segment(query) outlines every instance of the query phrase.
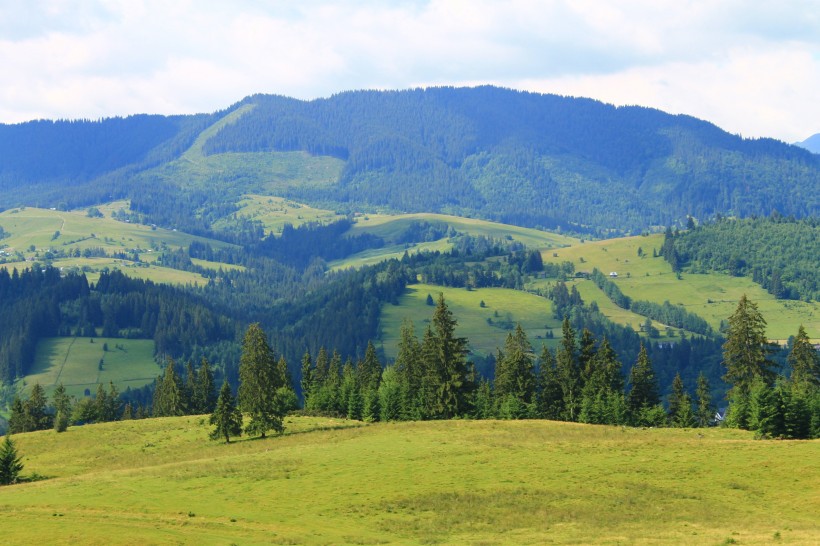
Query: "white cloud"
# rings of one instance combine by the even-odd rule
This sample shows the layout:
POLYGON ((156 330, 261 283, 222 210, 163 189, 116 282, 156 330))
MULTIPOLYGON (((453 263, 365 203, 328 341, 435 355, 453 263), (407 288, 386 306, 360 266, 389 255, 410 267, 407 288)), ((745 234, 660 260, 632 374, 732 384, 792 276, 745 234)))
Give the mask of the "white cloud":
POLYGON ((40 117, 96 117, 140 112, 181 113, 219 110, 251 93, 264 92, 311 98, 350 89, 401 88, 430 83, 454 85, 488 83, 548 92, 589 96, 617 103, 642 104, 705 118, 735 133, 798 140, 820 130, 814 93, 820 78, 820 16, 810 0, 803 2, 681 0, 674 2, 631 0, 603 3, 596 0, 445 0, 385 2, 381 1, 229 2, 214 1, 104 0, 78 3, 50 0, 22 3, 0 0, 0 120, 11 122, 40 117))

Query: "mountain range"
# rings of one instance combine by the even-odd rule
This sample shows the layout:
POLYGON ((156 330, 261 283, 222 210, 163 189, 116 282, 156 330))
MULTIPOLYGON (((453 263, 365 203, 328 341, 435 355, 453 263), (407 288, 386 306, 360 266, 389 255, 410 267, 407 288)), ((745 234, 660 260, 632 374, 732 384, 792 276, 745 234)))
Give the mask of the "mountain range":
POLYGON ((275 194, 343 211, 366 210, 456 213, 531 227, 558 228, 601 235, 638 232, 686 221, 687 216, 698 217, 768 215, 773 211, 798 217, 817 215, 820 208, 820 158, 806 149, 771 139, 744 139, 696 118, 637 106, 617 107, 588 99, 522 92, 493 87, 441 88, 394 91, 352 91, 310 101, 271 95, 252 95, 220 112, 186 116, 142 115, 93 121, 40 121, 0 126, 0 208, 26 204, 65 208, 91 205, 117 198, 129 198, 146 220, 167 223, 195 232, 210 229, 215 221, 232 213, 236 202, 246 193, 275 194))

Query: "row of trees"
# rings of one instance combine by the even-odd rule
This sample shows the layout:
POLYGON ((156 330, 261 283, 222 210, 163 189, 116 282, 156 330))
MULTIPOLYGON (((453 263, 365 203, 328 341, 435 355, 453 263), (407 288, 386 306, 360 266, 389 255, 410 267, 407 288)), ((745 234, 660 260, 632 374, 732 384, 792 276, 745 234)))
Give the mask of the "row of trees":
POLYGON ((820 438, 820 355, 811 343, 804 328, 800 326, 788 357, 789 376, 777 372, 777 365, 769 358, 772 348, 765 336, 766 322, 755 304, 744 295, 741 299, 735 312, 729 319, 724 348, 724 364, 727 370, 725 379, 732 385, 727 396, 730 402, 726 418, 726 425, 754 431, 761 437, 792 438, 820 438))

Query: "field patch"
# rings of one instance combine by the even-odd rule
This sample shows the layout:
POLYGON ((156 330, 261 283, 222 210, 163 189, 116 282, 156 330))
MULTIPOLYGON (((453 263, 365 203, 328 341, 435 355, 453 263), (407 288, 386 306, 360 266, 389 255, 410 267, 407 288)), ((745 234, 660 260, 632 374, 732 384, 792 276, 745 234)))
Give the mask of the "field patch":
POLYGON ((107 385, 110 380, 122 391, 128 387, 138 388, 153 381, 162 372, 153 357, 154 344, 152 340, 141 340, 110 338, 62 337, 42 339, 38 344, 32 371, 24 380, 29 387, 38 381, 50 393, 59 383, 63 383, 68 393, 80 397, 86 395, 86 390, 94 395, 98 384, 107 385))
MULTIPOLYGON (((719 273, 701 274, 682 273, 679 278, 668 263, 660 257, 653 257, 653 252, 659 252, 663 242, 663 234, 648 235, 583 243, 570 247, 542 252, 544 263, 573 262, 576 272, 591 272, 595 267, 605 274, 616 273, 617 277, 612 278, 624 294, 635 300, 646 300, 661 304, 665 301, 684 306, 687 310, 704 318, 716 332, 734 311, 743 293, 756 304, 768 323, 767 338, 784 341, 797 333, 799 325, 803 324, 810 338, 820 340, 820 303, 788 300, 778 300, 749 278, 731 276, 719 273)), ((603 309, 608 299, 603 293, 589 290, 585 293, 603 309)))
POLYGON ((413 323, 416 335, 421 340, 435 308, 427 303, 427 296, 437 299, 439 293, 443 293, 447 304, 458 324, 456 331, 457 336, 469 338, 471 352, 483 355, 495 353, 496 349, 503 347, 506 337, 519 322, 537 352, 542 343, 556 343, 561 334, 561 323, 552 317, 552 303, 547 299, 521 291, 499 288, 482 288, 469 291, 463 288, 451 288, 425 284, 408 285, 406 292, 399 299, 399 305, 386 304, 382 309, 381 324, 381 339, 386 355, 395 358, 402 321, 409 318, 413 323), (554 340, 546 336, 548 331, 553 332, 554 340))

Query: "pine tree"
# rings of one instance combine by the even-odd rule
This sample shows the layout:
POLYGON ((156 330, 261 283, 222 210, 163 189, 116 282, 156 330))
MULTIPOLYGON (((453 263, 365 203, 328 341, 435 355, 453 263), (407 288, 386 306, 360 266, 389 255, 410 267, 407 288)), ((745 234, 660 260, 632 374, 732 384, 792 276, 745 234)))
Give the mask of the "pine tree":
POLYGON ((776 375, 773 370, 774 364, 768 358, 769 349, 767 340, 765 335, 766 323, 756 304, 748 300, 745 293, 741 298, 735 312, 728 320, 728 329, 726 333, 726 341, 723 346, 723 364, 727 369, 724 379, 733 386, 731 390, 743 395, 748 394, 751 390, 752 384, 759 378, 770 387, 776 375))
POLYGON ((185 378, 182 391, 183 403, 189 413, 194 413, 194 403, 197 381, 197 375, 192 362, 188 359, 185 369, 185 378))
POLYGON ((577 421, 580 405, 580 375, 578 367, 575 333, 569 322, 569 318, 565 316, 562 326, 562 342, 556 356, 556 368, 558 381, 562 391, 564 411, 564 419, 568 421, 577 421))
POLYGON ((674 421, 681 408, 685 394, 686 394, 680 373, 678 372, 673 380, 671 393, 670 393, 668 401, 668 411, 670 423, 674 421))
POLYGON ((313 383, 313 364, 309 349, 303 356, 300 369, 301 375, 300 385, 304 402, 304 407, 308 409, 314 386, 313 383))
POLYGON ((63 413, 67 420, 71 413, 71 398, 67 393, 62 381, 55 389, 52 395, 52 399, 56 414, 63 413))
POLYGON ((794 339, 791 350, 788 357, 788 362, 791 368, 791 374, 790 379, 797 389, 805 392, 820 387, 820 353, 813 347, 803 326, 802 323, 799 327, 797 336, 794 339))
POLYGON ((527 413, 526 408, 533 403, 536 386, 532 349, 527 337, 520 324, 506 337, 504 352, 500 351, 496 361, 495 394, 500 404, 508 397, 515 399, 522 410, 515 416, 510 415, 511 418, 524 417, 527 413))
POLYGON ((31 424, 23 402, 18 396, 15 396, 12 403, 9 420, 9 426, 8 430, 9 434, 14 434, 28 432, 34 430, 33 424, 31 424))
POLYGON ((707 379, 702 371, 698 377, 696 389, 697 404, 696 421, 698 427, 707 427, 711 423, 715 413, 715 410, 711 402, 711 388, 707 379))
POLYGON ((540 417, 545 419, 556 420, 561 419, 565 411, 563 393, 559 380, 554 356, 547 346, 543 346, 539 361, 537 408, 537 412, 540 417))
POLYGON ((152 414, 155 417, 177 416, 186 414, 186 409, 183 405, 183 389, 182 382, 176 371, 173 359, 169 359, 165 369, 164 374, 157 379, 153 400, 152 414))
POLYGON ((16 447, 11 439, 10 435, 7 434, 0 450, 0 485, 11 485, 18 481, 23 465, 17 451, 16 447))
POLYGON ((32 430, 46 430, 52 427, 51 415, 47 413, 47 399, 44 388, 37 381, 33 387, 29 398, 24 406, 28 422, 33 426, 32 430))
POLYGON ((630 372, 630 379, 631 389, 626 399, 629 410, 636 423, 641 421, 641 415, 645 410, 658 406, 660 402, 660 398, 653 368, 647 353, 645 346, 641 343, 639 354, 636 363, 632 368, 630 372))
POLYGON ((210 438, 213 440, 224 438, 226 443, 230 443, 230 436, 240 436, 242 432, 242 414, 236 406, 230 385, 225 381, 220 391, 213 414, 210 417, 209 424, 215 426, 214 430, 210 432, 210 438))
POLYGON ((380 417, 380 421, 395 421, 403 418, 402 395, 403 397, 403 379, 394 366, 385 367, 382 375, 382 379, 378 390, 380 417))
POLYGON ((192 402, 193 406, 193 411, 197 414, 204 414, 209 413, 213 410, 216 399, 215 394, 214 375, 206 358, 203 357, 196 378, 196 383, 192 402))
POLYGON ((434 385, 434 416, 445 419, 469 414, 470 410, 469 403, 474 387, 468 379, 469 369, 466 359, 467 339, 455 336, 456 320, 447 306, 443 294, 440 293, 431 323, 432 329, 432 346, 423 351, 426 357, 433 360, 425 366, 434 372, 434 376, 438 379, 438 384, 434 385))
POLYGON ((277 403, 276 397, 277 389, 283 386, 274 355, 268 343, 267 338, 258 322, 250 325, 244 337, 239 368, 239 409, 250 417, 250 421, 245 427, 245 432, 253 435, 257 434, 264 438, 270 429, 279 433, 283 432, 284 409, 277 403))

